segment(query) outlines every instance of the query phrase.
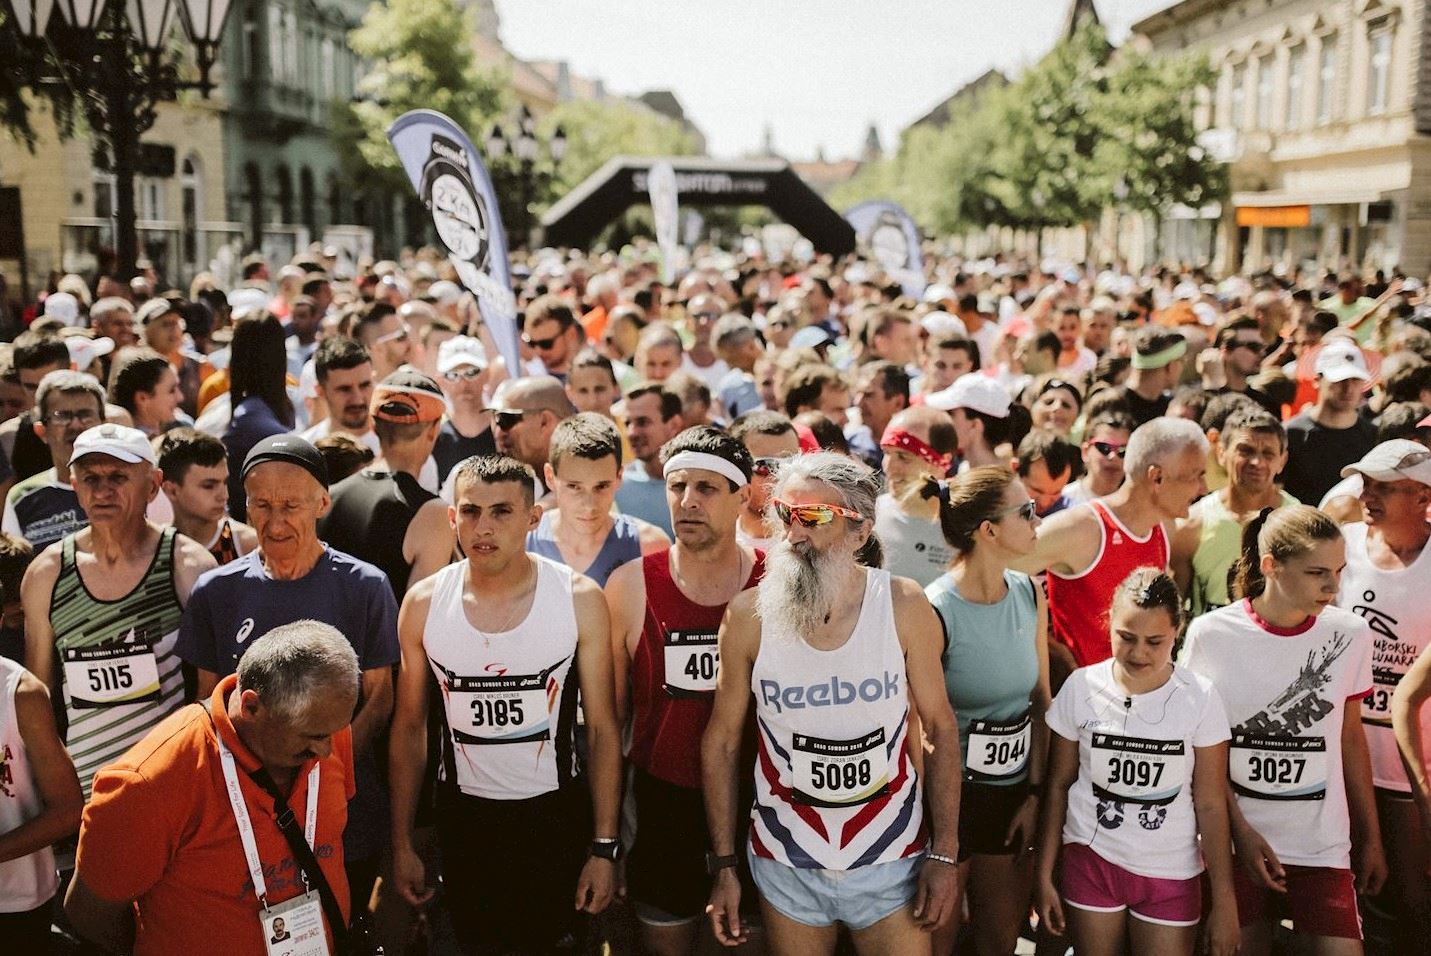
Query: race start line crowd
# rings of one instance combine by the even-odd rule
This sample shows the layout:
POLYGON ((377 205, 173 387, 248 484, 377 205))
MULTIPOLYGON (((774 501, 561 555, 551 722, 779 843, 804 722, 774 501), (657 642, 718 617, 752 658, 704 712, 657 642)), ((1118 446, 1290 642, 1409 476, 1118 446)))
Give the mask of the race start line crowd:
POLYGON ((1431 787, 1426 700, 1431 694, 1431 301, 1415 277, 1290 273, 1217 280, 1197 268, 1128 272, 1004 258, 935 258, 917 298, 862 259, 773 262, 703 247, 673 285, 647 254, 539 251, 516 264, 522 368, 507 368, 475 302, 429 250, 335 276, 333 250, 312 249, 280 267, 252 257, 231 290, 201 274, 184 293, 156 280, 57 277, 0 355, 0 596, 0 939, 7 954, 46 953, 60 929, 87 952, 272 954, 706 952, 1011 954, 1022 933, 1048 954, 1268 953, 1287 945, 1286 919, 1308 953, 1349 954, 1371 952, 1424 953, 1431 935, 1431 787))

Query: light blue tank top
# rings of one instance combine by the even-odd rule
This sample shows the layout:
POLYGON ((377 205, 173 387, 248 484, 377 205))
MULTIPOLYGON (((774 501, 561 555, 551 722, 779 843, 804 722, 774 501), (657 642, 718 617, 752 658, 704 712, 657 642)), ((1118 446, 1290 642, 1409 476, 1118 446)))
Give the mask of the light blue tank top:
MULTIPOLYGON (((641 556, 639 528, 635 520, 625 515, 616 515, 614 525, 601 548, 587 569, 574 569, 590 578, 600 587, 604 587, 610 574, 621 565, 641 556)), ((527 534, 526 551, 551 559, 560 564, 566 563, 554 538, 550 512, 545 512, 541 518, 538 527, 527 534)))
POLYGON ((1024 573, 1008 570, 1004 576, 1008 592, 1002 600, 992 605, 970 603, 960 596, 950 575, 946 573, 925 589, 928 598, 943 621, 946 645, 943 658, 947 692, 957 715, 966 778, 997 785, 1017 784, 1027 777, 1026 768, 1013 776, 1000 779, 980 778, 970 774, 969 732, 972 722, 1006 722, 1019 720, 1030 709, 1030 696, 1038 680, 1037 635, 1037 603, 1032 580, 1024 573))

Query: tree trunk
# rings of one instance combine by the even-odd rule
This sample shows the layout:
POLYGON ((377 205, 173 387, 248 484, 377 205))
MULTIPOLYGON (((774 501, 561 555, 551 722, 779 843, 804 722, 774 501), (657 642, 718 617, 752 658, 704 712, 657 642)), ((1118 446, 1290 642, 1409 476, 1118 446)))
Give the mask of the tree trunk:
POLYGON ((139 249, 136 223, 135 180, 138 162, 139 138, 132 125, 120 118, 112 124, 109 137, 112 150, 113 169, 115 180, 115 206, 116 280, 126 282, 136 274, 139 249))

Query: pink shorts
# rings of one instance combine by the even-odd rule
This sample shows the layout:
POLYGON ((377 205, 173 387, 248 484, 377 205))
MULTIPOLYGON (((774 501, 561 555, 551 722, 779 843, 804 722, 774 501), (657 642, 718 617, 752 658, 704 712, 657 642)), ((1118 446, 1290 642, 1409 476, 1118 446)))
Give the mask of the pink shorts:
POLYGON ((1067 904, 1079 909, 1096 912, 1120 912, 1125 910, 1144 922, 1173 926, 1195 926, 1201 918, 1201 882, 1199 877, 1177 880, 1138 875, 1104 859, 1089 847, 1079 844, 1064 844, 1062 860, 1062 893, 1067 904))

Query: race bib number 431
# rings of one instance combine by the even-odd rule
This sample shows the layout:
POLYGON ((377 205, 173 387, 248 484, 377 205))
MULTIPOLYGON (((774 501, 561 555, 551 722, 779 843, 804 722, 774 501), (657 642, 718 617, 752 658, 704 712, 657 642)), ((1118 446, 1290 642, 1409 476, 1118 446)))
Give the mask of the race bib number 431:
POLYGON ((672 630, 667 633, 664 646, 665 688, 670 696, 680 698, 705 697, 715 692, 719 658, 716 631, 672 630))
POLYGON ((793 734, 791 754, 794 796, 797 802, 815 806, 838 807, 865 803, 888 792, 888 760, 885 734, 882 728, 862 738, 851 740, 829 740, 797 734, 793 734))
POLYGON ((1321 800, 1325 797, 1327 773, 1325 738, 1319 737, 1295 738, 1235 732, 1232 737, 1229 755, 1229 774, 1235 791, 1240 795, 1259 799, 1278 800, 1321 800))
POLYGON ((156 700, 160 698, 161 688, 156 657, 149 643, 139 642, 70 649, 63 652, 64 675, 72 706, 77 709, 98 708, 156 700))

